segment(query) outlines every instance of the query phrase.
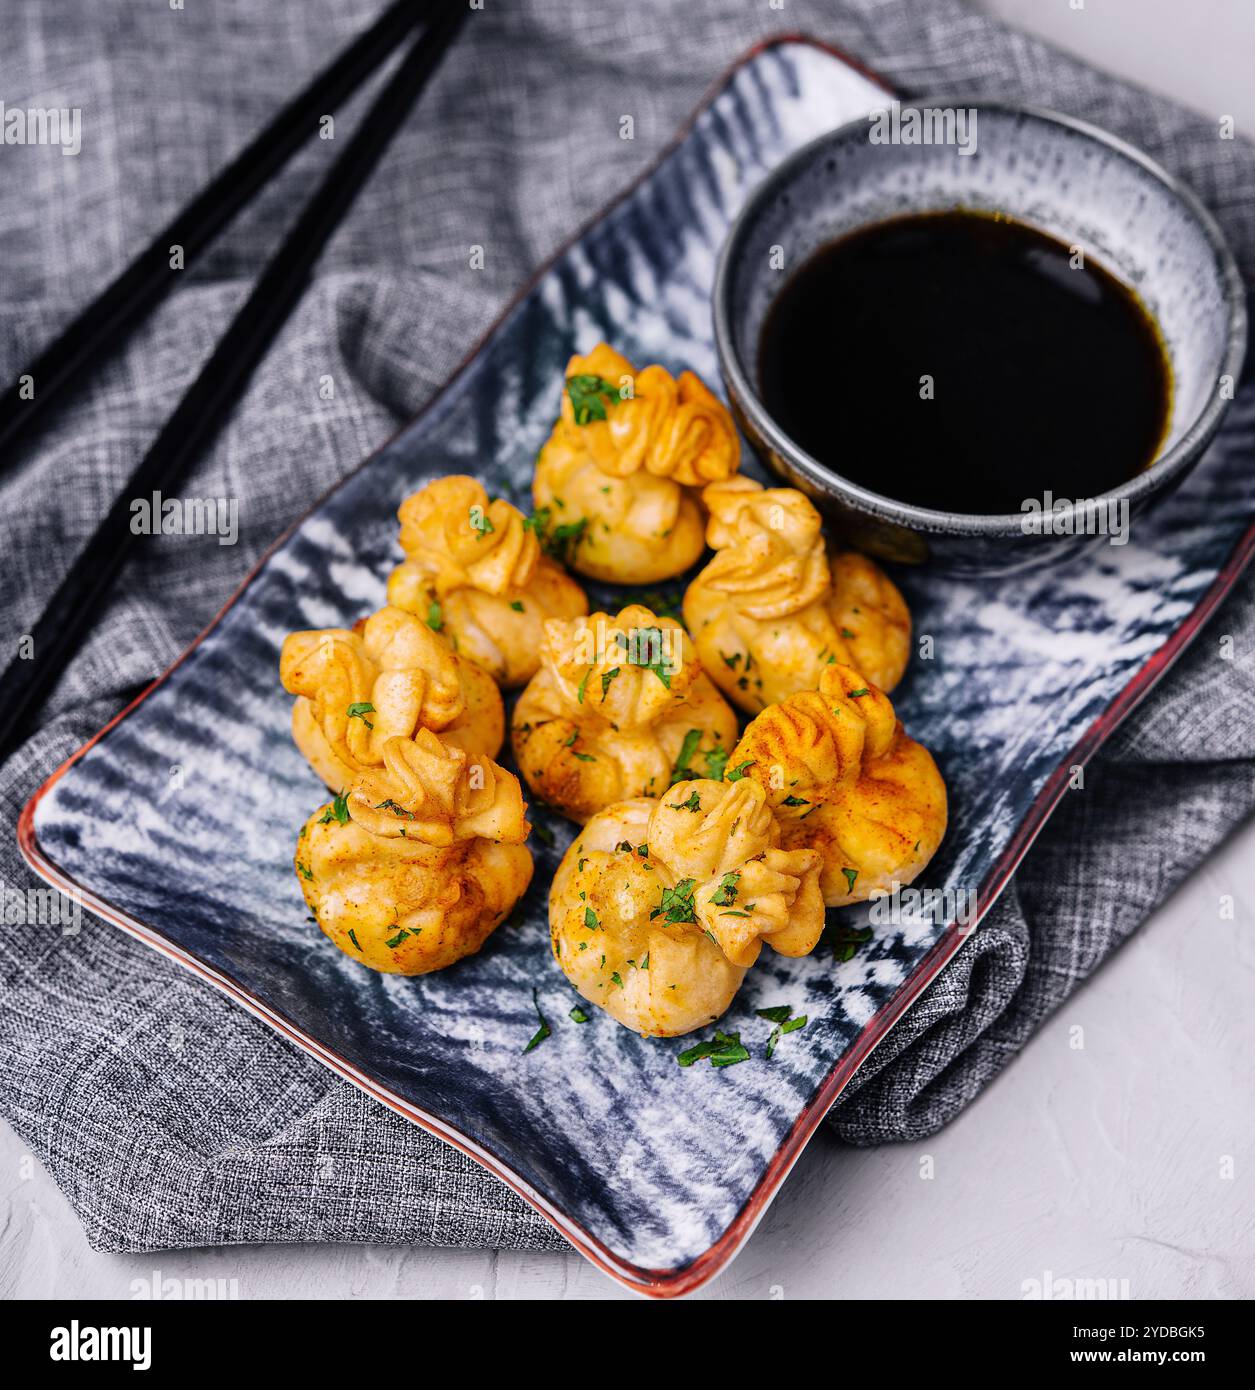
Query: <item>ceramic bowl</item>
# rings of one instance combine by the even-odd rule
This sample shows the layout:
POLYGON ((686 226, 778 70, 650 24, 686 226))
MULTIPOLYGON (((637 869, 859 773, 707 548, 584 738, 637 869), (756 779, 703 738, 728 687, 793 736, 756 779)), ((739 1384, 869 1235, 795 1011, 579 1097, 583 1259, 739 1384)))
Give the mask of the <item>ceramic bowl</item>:
MULTIPOLYGON (((966 108, 915 99, 897 110, 899 132, 909 111, 967 110, 968 126, 952 126, 953 143, 879 143, 889 126, 882 115, 855 120, 817 138, 780 164, 752 193, 723 245, 714 289, 714 323, 721 368, 739 424, 769 467, 816 499, 851 541, 890 560, 940 563, 958 572, 993 573, 1035 567, 1092 542, 1068 507, 1058 514, 1053 534, 1025 534, 1023 515, 976 515, 918 507, 877 494, 842 477, 789 439, 765 407, 758 390, 759 333, 766 313, 788 278, 816 249, 860 227, 895 216, 959 208, 1003 212, 1083 251, 1134 290, 1158 323, 1170 361, 1173 383, 1170 423, 1159 453, 1146 469, 1101 500, 1127 503, 1132 521, 1175 486, 1198 462, 1228 407, 1245 356, 1246 305, 1238 268, 1215 222, 1191 192, 1137 149, 1089 124, 1043 110, 988 103, 966 108)), ((840 382, 833 382, 834 402, 839 409, 840 382)))

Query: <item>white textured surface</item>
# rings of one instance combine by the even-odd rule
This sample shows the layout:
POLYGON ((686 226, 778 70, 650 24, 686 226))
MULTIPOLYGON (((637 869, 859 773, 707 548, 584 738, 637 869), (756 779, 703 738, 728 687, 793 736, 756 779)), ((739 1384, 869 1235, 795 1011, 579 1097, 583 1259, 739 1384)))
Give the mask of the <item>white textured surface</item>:
POLYGON ((1100 68, 1163 93, 1209 117, 1233 116, 1239 136, 1255 138, 1255 86, 1250 79, 1255 62, 1255 9, 1245 0, 975 0, 975 8, 1032 32, 1100 68))
MULTIPOLYGON (((1255 1054, 1255 829, 1252 824, 1205 867, 1044 1029, 988 1092, 942 1134, 928 1143, 855 1152, 817 1135, 748 1247, 701 1297, 1019 1297, 1024 1280, 1070 1277, 1127 1279, 1131 1297, 1255 1297, 1255 1114, 1250 1103, 1249 1065, 1255 1054), (1234 896, 1234 920, 1220 918, 1220 900, 1234 896), (924 1158, 932 1157, 933 1178, 920 1177, 924 1158), (1234 1177, 1220 1177, 1228 1155, 1234 1177)), ((341 1246, 225 1249, 151 1257, 94 1255, 56 1187, 8 1129, 0 1125, 0 1297, 128 1297, 132 1279, 234 1278, 241 1297, 626 1297, 579 1257, 341 1246)), ((1150 84, 1206 112, 1236 115, 1241 133, 1255 132, 1255 99, 1249 78, 1255 47, 1255 8, 1220 0, 1087 0, 1079 12, 1065 0, 986 0, 985 10, 1034 29, 1102 67, 1150 84)))
MULTIPOLYGON (((1255 1046, 1255 829, 1253 823, 1220 852, 1054 1017, 996 1083, 948 1129, 929 1142, 858 1152, 817 1135, 740 1258, 698 1297, 1021 1297, 1023 1281, 1046 1277, 1127 1280, 1131 1297, 1255 1297, 1255 1110, 1250 1103, 1250 1068, 1255 1046), (1233 920, 1220 917, 1225 894, 1234 898, 1233 920), (1221 1177, 1227 1155, 1235 1176, 1221 1177), (932 1179, 920 1176, 931 1157, 932 1179)), ((7 1128, 0 1127, 0 1297, 126 1298, 139 1278, 237 1280, 239 1298, 453 1297, 474 1298, 629 1297, 578 1256, 335 1246, 221 1249, 152 1256, 116 1256, 91 1253, 68 1204, 7 1128)))

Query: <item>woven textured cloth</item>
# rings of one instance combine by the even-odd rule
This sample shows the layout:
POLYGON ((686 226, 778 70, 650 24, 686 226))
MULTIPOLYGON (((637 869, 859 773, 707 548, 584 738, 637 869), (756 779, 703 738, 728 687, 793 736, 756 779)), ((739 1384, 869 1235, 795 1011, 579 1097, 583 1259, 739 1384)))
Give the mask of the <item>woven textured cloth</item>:
MULTIPOLYGON (((214 537, 153 537, 136 556, 24 747, 0 769, 0 880, 10 892, 32 886, 12 839, 18 811, 43 778, 181 652, 285 526, 431 396, 534 268, 658 154, 722 68, 763 35, 788 27, 839 44, 909 93, 1025 100, 1084 116, 1136 142, 1189 181, 1220 219, 1248 273, 1255 260, 1255 156, 1245 144, 1218 140, 1216 124, 1108 78, 950 0, 789 0, 787 10, 725 0, 643 0, 629 12, 567 0, 516 0, 479 10, 322 261, 315 282, 185 494, 239 498, 239 545, 219 546, 214 537), (485 246, 484 270, 466 269, 470 244, 485 246), (621 114, 635 116, 635 141, 618 139, 621 114)), ((16 923, 0 930, 0 1112, 53 1173, 99 1249, 140 1250, 230 1242, 347 1240, 538 1248, 563 1244, 544 1222, 478 1166, 358 1092, 214 992, 109 926, 85 917, 78 936, 16 923)), ((1247 654, 1255 641, 1255 602, 1248 582, 1088 772, 1086 790, 1061 806, 986 923, 868 1064, 829 1121, 846 1141, 867 1144, 925 1136, 947 1122, 1005 1065, 1038 1025, 1255 806, 1255 686, 1249 661, 1218 659, 1219 635, 1247 654)), ((0 306, 0 374, 7 380, 376 11, 379 0, 310 0, 297 7, 227 0, 177 11, 107 0, 56 7, 15 0, 5 18, 5 103, 82 109, 81 153, 34 145, 0 146, 0 236, 5 274, 0 306)), ((247 292, 249 282, 342 142, 314 140, 142 328, 94 371, 71 405, 24 447, 17 469, 0 480, 0 663, 5 661, 247 292)), ((335 114, 338 130, 351 130, 364 98, 335 114)))

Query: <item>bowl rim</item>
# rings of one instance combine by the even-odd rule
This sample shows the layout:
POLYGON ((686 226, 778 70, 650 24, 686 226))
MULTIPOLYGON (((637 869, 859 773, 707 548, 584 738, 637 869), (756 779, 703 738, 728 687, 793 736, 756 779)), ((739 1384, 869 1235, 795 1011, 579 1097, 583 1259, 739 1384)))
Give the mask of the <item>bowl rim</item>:
MULTIPOLYGON (((867 120, 888 102, 813 139, 778 164, 752 190, 728 230, 718 257, 712 300, 716 348, 728 392, 770 449, 788 461, 820 495, 849 503, 855 510, 918 532, 975 536, 1022 534, 1025 513, 979 514, 930 509, 897 500, 863 487, 830 470, 790 438, 774 421, 744 368, 735 345, 730 308, 731 285, 743 239, 760 209, 801 169, 810 164, 820 152, 867 129, 867 120)), ((1247 348, 1247 316, 1244 281, 1219 224, 1191 188, 1133 144, 1085 120, 1040 106, 995 100, 917 96, 893 102, 915 108, 968 106, 1056 125, 1093 140, 1134 163, 1175 197, 1198 224, 1215 260, 1227 314, 1224 349, 1217 375, 1240 376, 1247 348)), ((1231 402, 1214 390, 1172 447, 1126 483, 1090 498, 1067 499, 1066 508, 1056 503, 1056 517, 1074 519, 1078 504, 1092 504, 1124 499, 1132 505, 1156 492, 1189 469, 1214 436, 1231 402)))

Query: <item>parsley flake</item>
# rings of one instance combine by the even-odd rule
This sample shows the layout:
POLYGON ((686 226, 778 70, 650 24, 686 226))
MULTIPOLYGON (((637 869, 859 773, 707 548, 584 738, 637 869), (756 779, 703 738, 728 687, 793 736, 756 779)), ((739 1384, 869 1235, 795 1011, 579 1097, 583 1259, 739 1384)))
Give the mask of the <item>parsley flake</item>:
POLYGON ((738 870, 724 874, 718 888, 709 900, 714 905, 724 907, 730 907, 737 899, 738 885, 741 874, 738 870))
POLYGON ((717 1030, 714 1039, 703 1041, 679 1054, 676 1060, 681 1067, 688 1067, 701 1060, 709 1059, 712 1067, 725 1067, 749 1060, 750 1054, 741 1042, 739 1033, 726 1034, 717 1030))
POLYGON ((614 384, 595 374, 582 373, 568 378, 566 382, 567 392, 573 408, 575 424, 582 426, 607 418, 607 407, 619 403, 620 398, 618 389, 614 384))
POLYGON ((671 784, 696 776, 690 767, 691 760, 697 749, 702 736, 702 729, 694 728, 686 732, 679 752, 672 768, 671 784))
POLYGON ((651 920, 661 915, 668 924, 696 923, 693 894, 697 881, 691 877, 678 881, 674 888, 663 887, 659 906, 651 911, 650 916, 651 920))
POLYGON ((348 824, 350 819, 346 793, 342 791, 333 800, 319 820, 318 824, 329 824, 334 821, 342 825, 348 824))
POLYGON ((540 1025, 523 1050, 524 1055, 530 1052, 551 1035, 550 1027, 539 1007, 536 988, 533 988, 533 1005, 540 1025))
POLYGON ((368 729, 373 730, 374 724, 364 716, 376 712, 372 703, 365 701, 350 704, 347 709, 347 718, 360 718, 368 729))

